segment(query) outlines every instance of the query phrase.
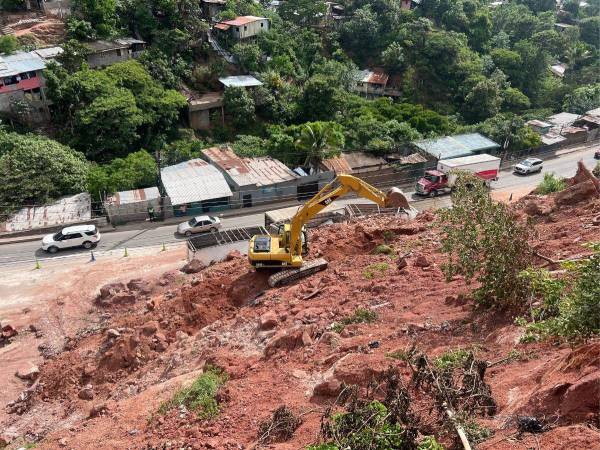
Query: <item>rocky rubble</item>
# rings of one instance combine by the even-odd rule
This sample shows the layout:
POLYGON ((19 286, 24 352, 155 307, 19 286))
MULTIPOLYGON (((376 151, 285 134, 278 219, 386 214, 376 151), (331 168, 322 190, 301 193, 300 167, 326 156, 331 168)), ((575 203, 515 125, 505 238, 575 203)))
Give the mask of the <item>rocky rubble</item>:
MULTIPOLYGON (((560 417, 553 429, 538 436, 545 448, 592 448, 600 436, 590 425, 598 424, 599 416, 594 407, 600 370, 597 342, 573 349, 548 343, 520 344, 521 329, 503 314, 474 312, 470 289, 460 276, 447 281, 439 267, 445 261, 439 251, 439 237, 429 225, 434 217, 428 212, 409 224, 390 217, 373 217, 358 224, 336 224, 311 233, 311 258, 320 253, 328 259, 330 268, 290 286, 268 290, 266 274, 254 272, 237 253, 194 274, 168 272, 152 283, 143 279, 105 285, 91 303, 99 314, 111 313, 98 331, 75 340, 68 350, 47 361, 39 369, 39 376, 10 407, 16 424, 1 424, 19 437, 31 430, 44 437, 38 448, 86 448, 255 448, 261 423, 272 419, 275 409, 283 405, 303 420, 279 448, 303 448, 313 442, 320 426, 321 411, 328 408, 347 385, 355 385, 364 392, 376 389, 377 382, 391 367, 399 373, 403 384, 410 385, 413 373, 406 360, 407 351, 415 346, 432 360, 451 349, 471 349, 480 360, 503 361, 490 367, 485 375, 499 409, 495 416, 477 419, 497 434, 479 448, 500 450, 511 448, 502 437, 515 432, 515 425, 505 424, 508 416, 560 417), (159 415, 160 404, 171 398, 180 387, 189 385, 209 365, 226 371, 228 380, 218 394, 220 413, 214 420, 204 421, 182 408, 159 415), (389 255, 374 253, 374 248, 385 243, 393 250, 389 255), (369 321, 357 320, 357 312, 369 311, 369 321), (382 270, 367 272, 374 264, 382 270)), ((585 252, 580 244, 598 237, 593 220, 600 212, 600 200, 588 199, 573 205, 556 204, 552 195, 545 198, 531 196, 517 205, 521 214, 531 216, 539 232, 532 243, 540 253, 556 259, 585 252)), ((430 429, 448 446, 453 444, 451 435, 433 424, 430 429)), ((536 447, 533 436, 521 436, 523 446, 536 447)), ((427 411, 432 406, 417 399, 416 409, 427 411)))

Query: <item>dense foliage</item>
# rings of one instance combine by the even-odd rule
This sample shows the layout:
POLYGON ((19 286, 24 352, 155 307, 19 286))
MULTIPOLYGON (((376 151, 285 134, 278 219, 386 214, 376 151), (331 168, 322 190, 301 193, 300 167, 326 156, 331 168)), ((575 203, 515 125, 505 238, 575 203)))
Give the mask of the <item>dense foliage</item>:
POLYGON ((524 291, 524 282, 517 275, 530 264, 532 256, 528 243, 531 230, 527 225, 520 223, 504 203, 495 202, 479 178, 467 173, 459 173, 452 196, 453 208, 440 210, 439 221, 443 235, 441 243, 447 261, 442 268, 448 280, 457 275, 462 275, 468 283, 476 279, 480 286, 475 290, 475 297, 484 306, 502 308, 520 306, 524 291))
POLYGON ((530 269, 522 272, 521 278, 527 282, 533 297, 542 301, 530 312, 534 321, 528 324, 528 332, 524 340, 536 339, 551 336, 557 336, 572 340, 584 339, 600 334, 600 286, 600 242, 588 245, 593 253, 587 258, 576 261, 568 261, 563 263, 566 274, 560 278, 543 269, 530 269))
POLYGON ((0 130, 0 177, 2 181, 0 185, 0 202, 3 206, 2 216, 25 205, 40 205, 64 195, 78 193, 85 190, 88 171, 88 165, 82 154, 53 140, 30 134, 19 134, 0 130))

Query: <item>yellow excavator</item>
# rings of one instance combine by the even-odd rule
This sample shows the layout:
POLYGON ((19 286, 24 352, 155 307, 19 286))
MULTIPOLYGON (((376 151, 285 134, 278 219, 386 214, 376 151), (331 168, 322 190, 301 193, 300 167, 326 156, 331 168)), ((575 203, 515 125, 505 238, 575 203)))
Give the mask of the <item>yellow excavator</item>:
POLYGON ((280 286, 325 269, 327 265, 327 261, 321 258, 304 262, 302 256, 308 252, 307 235, 305 228, 305 224, 327 206, 337 199, 349 193, 368 199, 382 207, 389 208, 400 208, 410 215, 413 211, 401 190, 397 188, 391 188, 386 194, 362 180, 350 175, 339 175, 331 182, 326 185, 312 198, 299 209, 289 222, 281 225, 277 235, 256 235, 250 238, 248 256, 251 265, 257 268, 277 268, 292 269, 277 272, 269 278, 269 285, 273 287, 280 286))

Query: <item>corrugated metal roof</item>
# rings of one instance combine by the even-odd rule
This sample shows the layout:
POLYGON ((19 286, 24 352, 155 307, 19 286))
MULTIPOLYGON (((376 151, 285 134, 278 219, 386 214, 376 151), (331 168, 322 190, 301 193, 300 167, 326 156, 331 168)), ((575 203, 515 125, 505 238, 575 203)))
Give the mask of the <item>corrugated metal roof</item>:
POLYGON ((257 21, 268 20, 268 19, 263 17, 249 16, 240 16, 232 20, 220 22, 231 26, 240 26, 257 21))
POLYGON ((362 152, 352 152, 350 153, 342 153, 341 156, 346 160, 350 167, 354 170, 362 168, 371 167, 383 167, 387 166, 386 161, 382 158, 376 157, 372 155, 362 152))
POLYGON ((409 155, 400 157, 398 161, 402 164, 417 164, 426 162, 428 160, 424 156, 418 153, 414 153, 409 155))
POLYGON ((248 87, 261 86, 263 83, 254 77, 249 75, 241 75, 239 76, 235 76, 223 77, 219 78, 220 82, 227 87, 248 87))
POLYGON ((216 23, 218 24, 214 25, 214 28, 225 31, 229 29, 230 27, 230 25, 223 23, 216 23))
POLYGON ((232 193, 224 177, 219 170, 201 159, 194 159, 175 165, 166 167, 161 170, 161 176, 163 185, 174 206, 183 204, 227 197, 231 197, 232 193))
POLYGON ((17 52, 11 55, 0 56, 0 77, 12 76, 21 73, 32 71, 43 70, 46 66, 45 61, 38 55, 34 52, 17 52))
POLYGON ((470 155, 476 152, 498 149, 500 145, 478 133, 465 134, 424 140, 413 142, 416 147, 434 157, 440 159, 447 159, 470 155))
POLYGON ((541 128, 550 127, 552 126, 552 124, 536 119, 529 120, 529 121, 525 123, 528 125, 539 127, 541 128))
POLYGON ((19 231, 84 221, 91 219, 91 196, 87 193, 81 193, 75 195, 62 198, 50 204, 41 206, 31 207, 26 207, 13 214, 6 222, 0 224, 0 231, 19 231))
POLYGON ((555 133, 549 133, 545 134, 540 137, 543 144, 548 145, 554 144, 562 142, 566 140, 566 138, 555 133))
POLYGON ((118 206, 128 204, 135 203, 148 200, 160 198, 160 194, 157 187, 151 187, 147 188, 118 192, 108 201, 118 206))
POLYGON ((128 48, 128 44, 122 42, 112 41, 99 40, 97 41, 89 42, 85 44, 88 48, 94 52, 102 52, 112 50, 128 48))
POLYGON ((238 156, 228 147, 223 148, 213 147, 202 151, 211 163, 217 166, 226 172, 236 186, 241 187, 250 185, 265 186, 291 181, 299 178, 296 174, 281 162, 270 157, 246 158, 242 158, 238 156))
POLYGON ((63 48, 56 46, 58 47, 52 47, 34 50, 35 53, 39 56, 44 59, 52 59, 58 56, 64 52, 63 48))
POLYGON ((351 174, 353 171, 346 159, 342 156, 336 156, 338 157, 329 158, 321 162, 328 170, 332 171, 336 174, 351 174))
POLYGON ((578 114, 576 114, 565 112, 561 112, 548 117, 548 121, 553 124, 559 126, 563 126, 572 124, 576 120, 580 117, 578 114))
POLYGON ((600 116, 588 115, 584 115, 584 116, 577 120, 577 124, 580 125, 580 122, 586 122, 593 123, 599 125, 600 125, 600 116))
POLYGON ((587 115, 596 116, 596 117, 600 117, 600 107, 593 109, 586 112, 587 115))

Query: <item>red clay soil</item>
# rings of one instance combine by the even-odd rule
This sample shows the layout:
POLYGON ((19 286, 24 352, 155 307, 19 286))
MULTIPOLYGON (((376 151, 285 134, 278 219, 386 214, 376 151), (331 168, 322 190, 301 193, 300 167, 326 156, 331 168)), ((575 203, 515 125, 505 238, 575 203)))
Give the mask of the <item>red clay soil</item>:
MULTIPOLYGON (((9 446, 16 448, 26 442, 39 441, 38 448, 161 448, 236 449, 261 448, 257 440, 259 426, 281 405, 288 405, 303 421, 289 441, 263 447, 294 450, 318 441, 321 414, 336 397, 341 382, 366 387, 370 381, 392 367, 398 368, 408 386, 411 372, 405 362, 389 357, 390 353, 415 346, 431 358, 453 348, 473 349, 477 358, 496 363, 485 374, 498 407, 495 416, 477 419, 495 433, 477 448, 486 449, 544 448, 600 449, 600 342, 594 341, 573 348, 551 342, 531 344, 518 343, 523 330, 514 325, 514 317, 477 311, 469 295, 472 288, 459 276, 447 283, 440 268, 444 260, 431 213, 424 213, 410 224, 393 217, 374 217, 356 224, 336 224, 311 232, 310 258, 322 255, 330 262, 328 269, 290 286, 269 290, 264 273, 255 273, 244 258, 234 255, 195 274, 166 273, 162 277, 109 286, 87 301, 91 316, 100 318, 99 325, 77 334, 59 354, 45 360, 39 378, 27 392, 25 400, 12 404, 22 409, 0 426, 19 437, 9 446), (218 395, 222 410, 215 420, 200 420, 195 414, 181 408, 159 415, 159 405, 173 396, 175 390, 197 377, 208 362, 225 370, 230 377, 218 395), (545 418, 551 426, 541 434, 517 433, 516 420, 520 415, 545 418), (347 325, 339 334, 331 330, 333 324, 353 314, 360 307, 376 312, 376 322, 347 325), (399 257, 373 254, 375 246, 387 242, 398 256, 410 253, 403 268, 399 257)), ((599 239, 600 227, 592 224, 600 212, 600 200, 592 199, 573 206, 550 206, 551 199, 528 197, 518 202, 516 207, 530 212, 539 235, 533 244, 549 260, 586 254, 582 243, 599 239)), ((452 433, 433 424, 428 427, 449 449, 455 440, 452 433)), ((418 410, 427 411, 426 397, 414 399, 418 410)))

